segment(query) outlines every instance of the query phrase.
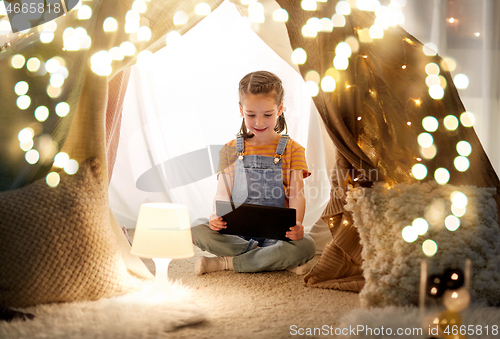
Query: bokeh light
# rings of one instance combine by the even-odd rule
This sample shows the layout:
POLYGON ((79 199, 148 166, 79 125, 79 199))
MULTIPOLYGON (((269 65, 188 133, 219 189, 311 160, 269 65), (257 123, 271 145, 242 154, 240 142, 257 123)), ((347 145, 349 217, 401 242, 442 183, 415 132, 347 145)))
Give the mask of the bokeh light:
POLYGON ((347 58, 339 56, 335 56, 334 60, 333 61, 334 68, 338 70, 345 70, 347 69, 349 65, 349 61, 347 58))
POLYGON ((118 47, 114 46, 116 47, 111 48, 110 52, 109 50, 111 56, 113 60, 122 60, 124 59, 124 55, 122 50, 118 47))
POLYGON ((464 172, 468 170, 470 165, 470 162, 468 158, 463 156, 459 156, 454 159, 454 165, 456 169, 460 172, 464 172))
POLYGON ((453 215, 450 215, 446 217, 445 222, 445 226, 449 231, 453 231, 457 230, 460 226, 461 223, 459 218, 453 215))
POLYGON ((78 10, 77 15, 79 20, 87 20, 91 18, 92 14, 92 10, 89 6, 85 5, 82 5, 78 10))
POLYGON ((336 82, 334 78, 330 76, 326 76, 322 79, 321 84, 321 89, 325 92, 332 92, 335 90, 336 86, 336 82))
POLYGON ((56 73, 52 75, 50 79, 50 84, 54 87, 61 87, 64 83, 64 79, 63 75, 56 73))
POLYGON ((23 81, 19 81, 15 86, 14 89, 15 93, 19 96, 24 95, 28 92, 29 88, 29 86, 27 82, 23 81))
POLYGON ((305 91, 312 97, 314 97, 318 95, 319 91, 319 87, 317 83, 313 81, 306 81, 305 84, 305 91))
POLYGON ((301 48, 297 48, 292 52, 291 61, 292 59, 292 63, 300 65, 305 63, 307 59, 307 54, 305 50, 301 48))
POLYGON ((437 149, 435 145, 434 144, 429 147, 425 148, 421 148, 421 152, 422 156, 426 159, 432 159, 436 156, 437 152, 437 149))
POLYGON ((17 54, 12 57, 11 62, 12 67, 16 69, 19 69, 23 67, 25 63, 25 59, 23 55, 17 54))
POLYGON ((431 116, 427 116, 422 120, 422 124, 425 130, 429 132, 434 132, 438 129, 439 125, 439 123, 437 119, 435 117, 431 116))
POLYGON ((61 102, 57 104, 55 108, 56 114, 60 117, 64 117, 68 115, 70 111, 70 107, 68 103, 64 102, 61 102))
POLYGON ((462 156, 468 156, 471 154, 472 150, 472 148, 469 142, 465 141, 461 141, 457 143, 456 148, 458 153, 462 156))
POLYGON ((112 32, 116 31, 118 27, 118 23, 116 19, 112 17, 109 17, 105 19, 103 25, 103 30, 106 32, 112 32))
POLYGON ((70 159, 68 154, 64 152, 60 152, 56 154, 54 158, 54 163, 52 164, 56 167, 63 168, 67 163, 70 159))
POLYGON ((19 109, 24 110, 26 110, 31 104, 31 99, 30 97, 26 95, 21 95, 23 96, 19 96, 16 102, 17 105, 19 109))
POLYGON ((281 8, 276 10, 273 13, 273 20, 275 20, 277 22, 287 22, 289 18, 288 12, 284 9, 281 8))
POLYGON ((32 149, 34 145, 34 144, 33 140, 29 140, 28 142, 24 143, 20 143, 20 148, 24 151, 26 152, 32 149))
POLYGON ((427 76, 425 81, 427 86, 430 87, 437 85, 439 86, 441 85, 441 81, 438 75, 431 75, 427 76))
POLYGON ((137 12, 139 13, 143 13, 146 12, 147 8, 147 5, 145 1, 141 0, 135 0, 132 6, 132 9, 137 12))
POLYGON ((429 224, 428 223, 425 219, 421 218, 416 218, 412 223, 413 228, 414 228, 418 235, 423 235, 427 232, 429 228, 429 224))
POLYGON ((453 115, 449 115, 444 118, 444 124, 446 129, 450 131, 453 131, 457 129, 459 124, 458 118, 453 115))
POLYGON ((321 26, 321 32, 332 32, 334 27, 333 24, 332 20, 329 18, 323 18, 320 20, 321 26))
POLYGON ((436 242, 430 239, 428 239, 424 241, 422 245, 422 249, 424 253, 427 257, 431 257, 435 255, 437 253, 438 247, 436 242))
POLYGON ((464 127, 473 127, 473 126, 475 123, 475 117, 473 113, 469 112, 463 112, 460 117, 460 121, 464 127))
POLYGON ((375 24, 371 26, 369 30, 369 34, 370 38, 375 39, 382 39, 384 35, 384 32, 383 27, 375 24))
POLYGON ((357 38, 353 36, 349 36, 345 41, 350 47, 352 52, 355 53, 359 51, 359 42, 357 38))
POLYGON ((427 175, 428 171, 426 166, 422 164, 417 164, 412 167, 412 173, 414 177, 418 180, 420 180, 424 179, 427 175))
POLYGON ((459 207, 456 205, 452 205, 451 208, 451 210, 454 216, 459 217, 461 217, 465 215, 466 211, 466 207, 459 207))
POLYGON ((449 171, 445 168, 439 168, 435 170, 434 177, 435 179, 438 184, 443 185, 447 183, 450 179, 450 175, 449 171))
POLYGON ((439 66, 435 63, 428 63, 425 68, 426 73, 429 75, 439 75, 440 71, 440 70, 439 66))
POLYGON ((418 238, 418 233, 416 229, 414 227, 410 226, 406 226, 402 231, 402 237, 406 242, 411 243, 417 240, 418 238))
POLYGON ((26 63, 27 69, 31 72, 37 72, 39 69, 41 64, 39 59, 35 57, 31 57, 33 58, 28 59, 27 64, 26 63))
POLYGON ((43 106, 40 106, 35 109, 34 114, 35 118, 40 122, 42 122, 46 121, 49 115, 49 111, 47 107, 43 106))
POLYGON ((54 172, 50 172, 46 177, 46 182, 48 186, 53 187, 57 187, 60 182, 60 176, 58 173, 54 172))
POLYGON ((451 57, 447 57, 443 59, 441 63, 441 67, 446 71, 452 72, 456 70, 457 65, 456 61, 452 58, 451 57))
POLYGON ((37 163, 40 157, 39 152, 36 150, 32 149, 25 153, 25 159, 29 164, 33 164, 37 163))
POLYGON ((335 11, 336 9, 336 13, 343 15, 349 15, 351 12, 351 8, 348 2, 346 1, 339 1, 336 6, 335 11))
POLYGON ((463 193, 459 191, 455 191, 450 194, 450 201, 459 208, 463 208, 467 206, 468 202, 468 200, 467 196, 463 193))
POLYGON ((468 76, 462 73, 461 74, 457 74, 454 78, 454 81, 453 79, 455 86, 459 89, 464 89, 468 88, 469 84, 469 80, 468 76))
POLYGON ((430 56, 434 56, 437 54, 438 50, 437 46, 433 43, 426 43, 423 47, 423 51, 425 55, 430 56))
POLYGON ((34 135, 34 131, 32 128, 28 127, 23 129, 18 133, 18 140, 22 143, 26 143, 33 139, 34 135))
POLYGON ((342 42, 338 44, 335 50, 337 56, 345 58, 349 58, 352 54, 351 48, 349 44, 345 42, 342 42))
POLYGON ((334 27, 344 27, 346 23, 346 20, 344 16, 336 13, 332 17, 332 22, 334 27))
POLYGON ((79 165, 77 161, 73 159, 69 159, 64 167, 64 170, 67 174, 71 175, 76 174, 79 168, 79 165))
POLYGON ((418 143, 422 148, 426 148, 430 147, 433 143, 433 138, 431 134, 427 133, 421 133, 418 137, 418 143))
POLYGON ((317 4, 315 0, 302 0, 301 2, 301 6, 304 11, 316 11, 317 9, 317 4))
POLYGON ((434 100, 438 100, 442 99, 445 93, 444 89, 439 85, 434 85, 429 88, 429 94, 434 100))
POLYGON ((145 26, 141 26, 137 32, 137 37, 139 41, 148 41, 151 39, 152 35, 152 33, 149 27, 145 26))
POLYGON ((187 23, 188 19, 188 15, 183 11, 179 11, 174 14, 174 16, 173 21, 175 26, 183 25, 187 23))
POLYGON ((47 88, 47 95, 51 98, 56 98, 60 96, 61 92, 62 92, 60 87, 55 87, 51 85, 50 84, 47 88))
MULTIPOLYGON (((136 50, 135 46, 132 42, 128 41, 125 42, 124 42, 120 45, 120 49, 122 52, 124 56, 132 56, 135 54, 136 50)), ((168 39, 168 36, 167 37, 168 39)))
POLYGON ((197 15, 206 16, 210 14, 211 13, 211 9, 209 5, 205 3, 201 2, 202 3, 197 4, 195 8, 195 12, 197 15))

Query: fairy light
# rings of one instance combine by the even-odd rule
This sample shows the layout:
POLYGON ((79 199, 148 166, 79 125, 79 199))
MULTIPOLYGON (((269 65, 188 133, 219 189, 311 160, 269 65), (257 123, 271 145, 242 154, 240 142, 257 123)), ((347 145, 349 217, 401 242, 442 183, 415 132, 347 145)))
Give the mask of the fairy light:
POLYGON ((449 171, 445 168, 439 168, 435 170, 434 177, 437 183, 441 185, 445 185, 450 179, 450 175, 449 171))
POLYGON ((14 89, 15 93, 19 96, 24 95, 28 92, 29 88, 29 86, 27 82, 23 81, 19 81, 15 86, 14 89))
POLYGON ((306 25, 310 31, 318 32, 321 31, 322 27, 320 19, 316 17, 313 17, 307 20, 306 25))
POLYGON ((120 49, 123 55, 126 56, 132 56, 135 54, 136 50, 135 46, 132 42, 128 41, 125 42, 124 42, 120 45, 120 49))
POLYGON ((336 47, 335 51, 337 56, 345 58, 349 58, 352 54, 351 48, 349 44, 345 42, 340 42, 336 47))
POLYGON ((53 166, 60 168, 63 168, 67 163, 70 159, 68 154, 64 152, 59 152, 61 153, 57 153, 54 157, 54 161, 53 166))
POLYGON ((439 100, 443 98, 445 93, 444 89, 438 84, 437 84, 429 87, 429 91, 428 91, 431 98, 435 100, 439 100))
POLYGON ((456 70, 457 65, 456 61, 453 58, 449 57, 445 57, 441 62, 441 67, 446 71, 452 72, 456 70))
POLYGON ((195 8, 195 13, 198 15, 202 16, 206 16, 210 14, 211 13, 211 9, 209 5, 205 3, 201 2, 202 3, 197 4, 195 8))
POLYGON ((437 55, 438 48, 437 47, 434 43, 426 43, 423 47, 423 51, 426 56, 433 56, 437 55))
POLYGON ((351 50, 352 53, 357 53, 359 50, 359 42, 357 38, 353 36, 349 36, 345 41, 349 46, 351 50))
POLYGON ((416 229, 414 227, 410 226, 406 226, 402 231, 402 236, 403 240, 409 243, 411 243, 417 240, 418 238, 418 233, 416 229))
POLYGON ((45 44, 51 43, 53 40, 55 36, 54 32, 46 31, 42 31, 39 36, 40 41, 45 44))
POLYGON ((64 171, 68 174, 71 175, 76 174, 79 168, 79 165, 77 161, 73 159, 69 159, 71 160, 68 160, 64 167, 64 171))
POLYGON ((59 87, 55 87, 51 85, 50 84, 47 88, 47 95, 51 98, 53 99, 59 97, 61 93, 61 88, 59 87))
POLYGON ((418 105, 418 108, 421 104, 421 100, 419 99, 414 99, 414 101, 417 107, 418 105))
POLYGON ((37 163, 40 158, 40 155, 38 151, 34 149, 31 149, 25 153, 25 159, 29 164, 33 164, 37 163))
POLYGON ((102 76, 106 76, 111 74, 112 70, 111 64, 112 60, 110 53, 107 51, 100 51, 91 56, 91 60, 90 58, 91 66, 92 71, 98 75, 102 76))
POLYGON ((337 13, 332 16, 332 22, 334 27, 344 27, 346 24, 346 20, 344 16, 340 14, 337 13))
POLYGON ((125 33, 130 34, 135 33, 139 30, 140 26, 140 21, 134 18, 129 18, 131 19, 126 20, 125 25, 125 33))
POLYGON ((438 247, 436 242, 430 239, 428 239, 423 242, 422 247, 423 252, 427 257, 431 257, 435 255, 437 253, 438 247))
POLYGON ((469 112, 465 112, 461 114, 460 119, 461 124, 465 127, 473 127, 473 126, 475 122, 475 117, 473 113, 469 112))
POLYGON ((140 27, 137 33, 137 37, 139 41, 148 41, 151 39, 152 35, 152 33, 149 27, 145 26, 141 26, 143 27, 140 27))
POLYGON ((443 123, 444 121, 445 128, 450 131, 453 131, 457 129, 459 125, 459 122, 457 118, 453 115, 449 115, 445 117, 443 123))
POLYGON ((34 130, 31 128, 28 127, 23 129, 18 133, 18 140, 22 143, 26 143, 33 139, 34 135, 34 130))
POLYGON ((424 128, 427 132, 434 132, 438 129, 439 125, 439 124, 438 120, 434 117, 430 116, 426 116, 422 121, 422 124, 424 128))
POLYGON ((305 91, 312 97, 314 97, 318 95, 319 91, 319 87, 317 83, 311 80, 305 82, 305 91))
POLYGON ((40 106, 35 109, 34 114, 35 118, 40 122, 42 122, 46 121, 49 116, 49 111, 47 107, 43 106, 40 106))
POLYGON ((440 86, 441 83, 438 75, 433 74, 426 77, 426 81, 425 79, 426 84, 429 88, 433 86, 440 86))
POLYGON ((384 35, 384 31, 382 27, 376 24, 375 24, 371 26, 369 30, 369 34, 370 38, 375 39, 382 39, 384 35))
POLYGON ((54 172, 50 172, 46 177, 46 182, 49 187, 57 187, 60 182, 60 176, 58 173, 54 172))
POLYGON ((56 114, 60 117, 64 117, 68 115, 70 111, 70 107, 68 103, 64 102, 61 102, 56 105, 55 110, 56 114))
POLYGON ((174 25, 179 26, 186 24, 188 20, 188 18, 187 14, 183 11, 177 11, 174 15, 173 19, 174 25))
POLYGON ((142 0, 135 0, 132 6, 132 9, 137 12, 139 13, 143 13, 146 12, 147 8, 147 4, 142 0))
POLYGON ((421 218, 416 218, 412 223, 412 225, 414 229, 417 233, 419 235, 423 235, 427 232, 429 228, 429 224, 428 223, 425 219, 421 218))
POLYGON ((425 67, 425 71, 429 76, 432 75, 439 75, 440 71, 440 67, 435 63, 428 63, 425 67))
POLYGON ((457 143, 456 148, 457 152, 462 156, 466 157, 470 155, 472 151, 472 148, 469 142, 465 141, 461 141, 457 143))
POLYGON ((19 109, 24 110, 26 110, 31 104, 31 99, 30 97, 26 95, 21 95, 23 96, 19 96, 16 102, 19 109))
POLYGON ((450 231, 455 231, 459 228, 461 223, 459 218, 453 215, 450 215, 445 218, 445 227, 450 231))
POLYGON ((34 145, 34 144, 33 140, 29 140, 28 142, 24 143, 20 143, 20 148, 24 151, 26 152, 32 149, 34 145))
POLYGON ((92 14, 92 10, 89 6, 85 5, 83 5, 78 9, 77 16, 79 20, 87 20, 91 18, 92 14))
POLYGON ((437 149, 435 145, 433 144, 429 147, 425 148, 421 148, 421 152, 422 156, 426 159, 432 159, 436 156, 437 152, 437 149))
POLYGON ((306 51, 302 48, 298 47, 300 48, 296 48, 292 53, 291 59, 294 64, 300 65, 305 63, 307 59, 307 55, 306 51))
POLYGON ((464 216, 466 212, 466 207, 458 207, 458 206, 453 204, 451 207, 451 210, 454 216, 459 218, 464 216))
POLYGON ((469 80, 468 76, 462 73, 460 73, 455 76, 453 80, 455 85, 458 89, 464 89, 468 88, 469 84, 469 80))
POLYGON ((335 56, 334 60, 333 61, 334 68, 338 70, 345 70, 347 69, 349 64, 349 60, 347 58, 339 56, 335 56))
POLYGON ((420 133, 418 137, 418 143, 421 147, 426 148, 430 147, 433 143, 434 140, 433 139, 432 135, 428 133, 420 133))
POLYGON ((313 38, 317 37, 317 31, 312 29, 311 28, 310 26, 306 25, 304 25, 301 31, 303 36, 307 38, 313 38))
POLYGON ((428 172, 427 168, 425 165, 421 164, 417 164, 412 167, 412 175, 418 180, 422 180, 427 176, 428 172))
POLYGON ((330 76, 326 76, 322 79, 321 84, 321 89, 325 92, 334 92, 334 91, 336 87, 336 82, 334 78, 330 76))
POLYGON ((454 159, 454 165, 456 169, 460 172, 464 172, 468 170, 470 166, 470 162, 467 157, 461 156, 459 156, 454 159))
POLYGON ((111 56, 113 60, 122 60, 124 59, 124 55, 122 50, 118 47, 114 46, 116 47, 111 48, 110 52, 109 50, 111 56))
POLYGON ((276 10, 273 13, 273 20, 277 22, 287 22, 289 18, 288 12, 284 9, 281 8, 276 10))
POLYGON ((301 2, 301 6, 304 11, 316 11, 317 9, 317 4, 315 0, 302 0, 301 2))
POLYGON ((467 206, 468 204, 468 200, 467 196, 463 193, 459 191, 455 191, 450 194, 450 201, 451 201, 453 205, 457 206, 459 208, 463 208, 467 206))
POLYGON ((16 69, 21 69, 23 66, 24 68, 25 60, 25 59, 23 55, 17 54, 12 57, 11 62, 12 67, 16 69))
POLYGON ((446 89, 447 85, 447 81, 445 77, 441 75, 439 75, 438 78, 440 82, 439 85, 444 89, 446 89))
POLYGON ((116 31, 118 27, 118 23, 116 19, 112 17, 109 17, 105 19, 103 23, 103 30, 106 32, 114 32, 116 31))
POLYGON ((329 18, 325 18, 327 17, 320 19, 321 27, 321 32, 332 32, 334 27, 333 24, 332 20, 329 18))
POLYGON ((341 15, 349 15, 351 12, 351 8, 348 2, 346 1, 339 1, 336 6, 335 9, 336 13, 340 14, 341 15))
POLYGON ((26 64, 27 69, 31 72, 37 72, 39 69, 41 64, 39 59, 35 57, 29 58, 26 64))

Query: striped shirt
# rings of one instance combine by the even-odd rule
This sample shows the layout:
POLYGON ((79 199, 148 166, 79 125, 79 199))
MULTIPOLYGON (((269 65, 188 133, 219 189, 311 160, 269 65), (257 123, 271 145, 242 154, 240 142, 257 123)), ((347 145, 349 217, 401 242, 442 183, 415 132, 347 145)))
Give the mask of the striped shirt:
MULTIPOLYGON (((290 172, 293 170, 302 170, 304 179, 311 175, 308 169, 305 157, 305 148, 290 138, 288 141, 285 151, 282 156, 283 184, 286 196, 289 196, 290 176, 290 172)), ((237 158, 236 145, 236 139, 226 143, 219 153, 219 163, 217 177, 219 173, 223 172, 229 174, 231 178, 231 183, 234 183, 234 178, 235 162, 237 158)), ((272 143, 261 146, 257 146, 249 145, 245 139, 244 154, 247 155, 257 155, 274 157, 280 139, 278 136, 272 143)), ((286 199, 286 206, 288 206, 288 199, 286 199)))

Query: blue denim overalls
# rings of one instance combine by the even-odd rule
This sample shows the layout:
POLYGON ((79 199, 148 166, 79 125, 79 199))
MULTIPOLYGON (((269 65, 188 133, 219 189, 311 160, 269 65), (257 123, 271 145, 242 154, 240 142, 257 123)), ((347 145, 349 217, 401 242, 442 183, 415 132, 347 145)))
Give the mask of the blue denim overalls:
MULTIPOLYGON (((314 242, 310 236, 305 233, 302 239, 288 242, 269 239, 254 238, 223 234, 209 229, 208 222, 192 227, 193 243, 201 249, 219 256, 233 256, 233 267, 235 272, 253 272, 283 270, 287 268, 303 264, 314 256, 316 248, 314 242)), ((283 135, 280 140, 274 157, 254 155, 244 155, 244 139, 238 135, 237 142, 238 157, 235 164, 235 177, 231 197, 235 205, 243 203, 258 204, 269 206, 285 207, 285 191, 283 186, 282 157, 289 139, 288 135, 283 135)))
MULTIPOLYGON (((255 155, 244 155, 244 137, 238 136, 236 140, 236 149, 238 156, 235 165, 234 182, 231 194, 231 199, 237 206, 242 203, 254 204, 277 207, 285 207, 285 191, 283 185, 282 157, 289 139, 289 135, 282 135, 276 149, 276 153, 274 157, 255 155)), ((253 240, 258 242, 258 246, 263 247, 275 244, 278 240, 246 237, 241 237, 249 241, 253 240)))

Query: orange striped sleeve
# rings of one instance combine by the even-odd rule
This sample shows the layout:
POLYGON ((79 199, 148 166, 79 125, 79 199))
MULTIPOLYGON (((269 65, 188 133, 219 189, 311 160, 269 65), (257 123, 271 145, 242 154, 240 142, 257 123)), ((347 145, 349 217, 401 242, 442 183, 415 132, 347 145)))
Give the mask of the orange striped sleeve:
POLYGON ((311 174, 308 169, 305 156, 305 148, 296 142, 292 140, 290 140, 291 144, 291 157, 290 170, 302 170, 303 172, 303 178, 308 178, 311 174))

